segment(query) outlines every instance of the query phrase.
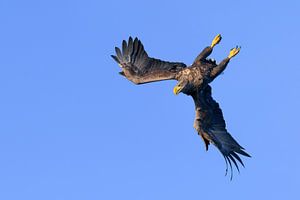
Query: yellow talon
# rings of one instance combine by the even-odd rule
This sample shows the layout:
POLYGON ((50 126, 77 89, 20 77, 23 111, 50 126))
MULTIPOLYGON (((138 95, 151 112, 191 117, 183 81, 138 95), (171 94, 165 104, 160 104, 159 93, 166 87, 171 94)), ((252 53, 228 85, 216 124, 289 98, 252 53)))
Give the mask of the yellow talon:
POLYGON ((242 47, 234 47, 236 48, 232 48, 230 51, 228 58, 230 59, 239 53, 239 52, 241 48, 242 47))
POLYGON ((211 44, 211 48, 212 48, 221 41, 222 38, 220 34, 219 34, 216 36, 215 37, 212 42, 211 44))

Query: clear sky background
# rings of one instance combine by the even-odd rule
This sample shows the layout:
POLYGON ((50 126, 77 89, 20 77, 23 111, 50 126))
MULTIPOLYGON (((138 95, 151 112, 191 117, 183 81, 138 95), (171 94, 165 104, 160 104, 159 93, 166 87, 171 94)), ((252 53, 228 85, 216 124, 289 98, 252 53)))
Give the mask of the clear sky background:
POLYGON ((0 153, 0 200, 46 200, 119 199, 140 200, 167 199, 299 199, 300 177, 300 130, 299 126, 300 70, 299 59, 300 1, 157 1, 125 1, 67 0, 35 1, 1 0, 0 5, 0 153), (230 182, 230 177, 224 177, 225 169, 224 159, 213 145, 207 153, 202 141, 193 129, 194 107, 192 99, 184 95, 173 96, 172 89, 176 82, 172 81, 136 86, 118 75, 119 67, 110 57, 115 47, 130 36, 137 36, 142 40, 149 55, 165 60, 180 61, 190 64, 201 50, 210 43, 217 33, 222 33, 223 39, 211 56, 219 61, 228 55, 229 50, 236 45, 242 45, 242 51, 230 63, 225 72, 212 83, 214 96, 223 110, 229 131, 253 157, 244 159, 246 168, 241 170, 240 176, 235 170, 234 180, 230 182))

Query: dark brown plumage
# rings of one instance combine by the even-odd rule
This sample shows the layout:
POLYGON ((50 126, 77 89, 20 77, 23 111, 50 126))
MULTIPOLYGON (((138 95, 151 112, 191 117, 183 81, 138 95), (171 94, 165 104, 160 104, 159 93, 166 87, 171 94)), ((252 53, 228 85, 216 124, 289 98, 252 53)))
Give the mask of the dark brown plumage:
POLYGON ((231 179, 232 177, 232 162, 239 171, 237 160, 243 167, 244 165, 238 154, 245 156, 250 157, 231 135, 227 132, 223 115, 218 103, 211 97, 211 88, 209 83, 213 81, 219 74, 223 72, 232 57, 239 53, 240 49, 237 47, 232 49, 228 57, 218 64, 214 61, 207 58, 212 52, 215 45, 219 43, 221 39, 221 35, 217 35, 212 42, 211 46, 206 47, 196 58, 193 64, 188 67, 183 63, 177 62, 168 62, 153 58, 150 58, 147 54, 140 40, 129 38, 128 43, 124 40, 122 44, 122 52, 117 46, 115 49, 117 55, 112 55, 113 59, 119 64, 122 70, 120 74, 124 76, 129 80, 136 84, 142 84, 156 81, 169 80, 177 80, 178 82, 174 89, 174 93, 177 94, 181 92, 192 97, 195 103, 195 109, 196 115, 194 123, 194 127, 203 140, 207 150, 210 143, 214 144, 217 147, 224 157, 226 162, 226 175, 228 168, 228 163, 231 170, 231 179))
POLYGON ((111 55, 114 59, 122 68, 122 75, 126 76, 126 78, 136 84, 140 84, 152 82, 157 81, 174 79, 176 74, 182 69, 186 67, 185 63, 168 62, 162 61, 158 59, 148 57, 146 52, 141 41, 135 38, 134 42, 131 36, 128 41, 128 46, 125 40, 123 41, 122 46, 122 54, 118 47, 115 47, 116 55, 111 55))

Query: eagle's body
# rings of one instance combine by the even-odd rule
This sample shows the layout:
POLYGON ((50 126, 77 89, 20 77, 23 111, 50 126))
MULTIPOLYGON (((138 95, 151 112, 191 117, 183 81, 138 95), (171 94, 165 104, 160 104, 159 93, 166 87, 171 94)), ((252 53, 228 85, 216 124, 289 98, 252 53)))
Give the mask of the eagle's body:
POLYGON ((167 62, 148 57, 148 56, 141 42, 136 37, 134 41, 130 36, 127 45, 126 41, 123 41, 122 46, 122 51, 116 47, 116 56, 112 55, 112 56, 121 67, 123 71, 119 73, 124 76, 129 80, 136 84, 142 84, 157 81, 174 79, 178 81, 177 85, 174 88, 174 93, 177 94, 181 92, 192 97, 195 103, 195 110, 196 114, 194 123, 194 127, 205 143, 207 150, 209 144, 212 143, 218 148, 225 158, 226 164, 229 163, 231 168, 231 160, 238 169, 237 160, 244 166, 244 165, 237 153, 245 156, 250 157, 243 149, 233 138, 227 131, 222 112, 217 102, 211 97, 211 88, 209 85, 219 74, 223 72, 232 57, 233 57, 239 52, 240 48, 232 48, 228 57, 218 64, 214 61, 207 58, 212 52, 214 46, 220 42, 222 36, 218 35, 214 39, 211 46, 206 47, 196 58, 192 65, 188 67, 184 63, 176 62, 167 62))
POLYGON ((204 60, 202 61, 198 61, 192 64, 190 67, 183 69, 176 74, 175 79, 179 81, 179 82, 183 82, 188 81, 188 85, 180 92, 182 92, 187 95, 191 95, 192 93, 202 89, 210 82, 212 81, 210 75, 213 68, 217 66, 213 61, 209 60, 204 60))

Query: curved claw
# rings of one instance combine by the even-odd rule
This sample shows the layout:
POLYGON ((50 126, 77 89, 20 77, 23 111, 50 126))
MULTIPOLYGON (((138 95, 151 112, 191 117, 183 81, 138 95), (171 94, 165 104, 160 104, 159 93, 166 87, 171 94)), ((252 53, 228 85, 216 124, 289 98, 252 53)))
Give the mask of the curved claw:
POLYGON ((231 49, 228 57, 230 59, 235 56, 240 52, 241 47, 236 46, 236 47, 231 49))
POLYGON ((211 48, 212 48, 216 45, 221 41, 222 37, 219 33, 217 36, 216 35, 211 44, 211 48))

